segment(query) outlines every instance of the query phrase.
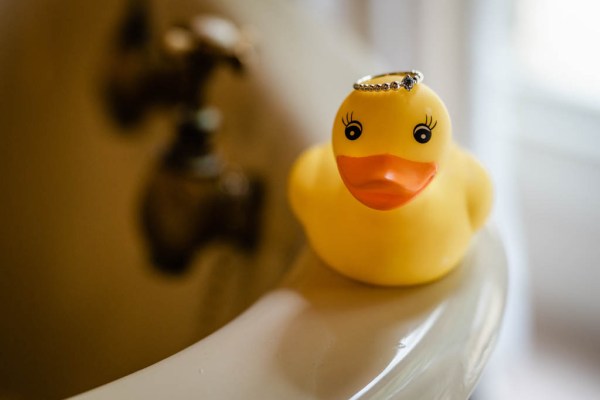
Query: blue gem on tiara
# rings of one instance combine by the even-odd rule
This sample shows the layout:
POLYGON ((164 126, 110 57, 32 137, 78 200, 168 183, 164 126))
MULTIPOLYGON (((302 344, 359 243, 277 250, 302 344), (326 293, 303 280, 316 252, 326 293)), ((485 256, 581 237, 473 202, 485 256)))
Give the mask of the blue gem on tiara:
POLYGON ((410 91, 414 86, 417 81, 411 75, 407 74, 408 75, 405 75, 401 82, 401 86, 402 86, 408 91, 410 91))

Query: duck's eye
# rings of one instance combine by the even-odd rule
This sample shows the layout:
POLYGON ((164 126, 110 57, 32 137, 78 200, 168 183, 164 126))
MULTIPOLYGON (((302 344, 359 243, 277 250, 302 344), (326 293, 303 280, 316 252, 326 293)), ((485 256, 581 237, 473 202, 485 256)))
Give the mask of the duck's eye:
POLYGON ((361 136, 362 132, 362 125, 359 121, 355 120, 353 120, 346 125, 345 130, 345 135, 347 139, 351 140, 355 140, 359 138, 361 136))
POLYGON ((420 143, 422 144, 426 143, 430 140, 432 135, 432 131, 430 127, 425 124, 421 123, 417 125, 416 125, 413 131, 413 135, 415 140, 420 143))

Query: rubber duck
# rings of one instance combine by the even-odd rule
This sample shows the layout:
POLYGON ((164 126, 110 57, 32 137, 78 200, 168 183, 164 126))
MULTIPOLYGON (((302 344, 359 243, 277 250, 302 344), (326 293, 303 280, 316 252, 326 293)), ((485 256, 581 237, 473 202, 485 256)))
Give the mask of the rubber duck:
POLYGON ((333 123, 331 142, 308 149, 294 162, 289 181, 289 197, 292 209, 303 226, 311 247, 326 264, 343 275, 368 284, 394 286, 423 284, 441 278, 457 266, 469 247, 472 236, 485 222, 491 208, 492 186, 487 173, 477 160, 453 141, 450 117, 444 104, 435 92, 422 82, 423 75, 418 70, 364 77, 355 83, 353 90, 341 104, 333 123))

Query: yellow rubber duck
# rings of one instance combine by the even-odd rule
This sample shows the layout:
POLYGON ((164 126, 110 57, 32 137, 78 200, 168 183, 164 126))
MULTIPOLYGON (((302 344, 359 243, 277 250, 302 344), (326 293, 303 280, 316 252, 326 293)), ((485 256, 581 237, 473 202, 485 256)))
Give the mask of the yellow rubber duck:
POLYGON ((436 93, 421 82, 423 77, 419 71, 407 71, 366 77, 358 81, 339 109, 333 124, 331 143, 312 148, 303 153, 294 164, 289 181, 289 195, 292 209, 303 225, 312 248, 331 268, 348 277, 367 283, 388 286, 421 284, 438 279, 453 269, 464 255, 475 231, 482 226, 490 211, 492 200, 492 187, 487 173, 475 159, 452 141, 451 123, 446 107, 436 93))

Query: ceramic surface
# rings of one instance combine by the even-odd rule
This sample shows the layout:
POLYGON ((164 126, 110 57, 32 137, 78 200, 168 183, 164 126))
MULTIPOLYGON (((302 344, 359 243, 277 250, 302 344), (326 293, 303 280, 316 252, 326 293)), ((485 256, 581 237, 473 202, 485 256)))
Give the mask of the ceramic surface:
POLYGON ((458 268, 445 278, 432 284, 408 288, 381 288, 353 282, 331 271, 308 249, 301 254, 294 268, 279 288, 269 293, 230 324, 189 348, 163 361, 129 376, 79 396, 79 400, 118 398, 139 399, 238 398, 335 399, 343 398, 452 399, 468 399, 491 352, 501 322, 506 294, 506 260, 500 239, 487 227, 475 239, 466 257, 458 268))

